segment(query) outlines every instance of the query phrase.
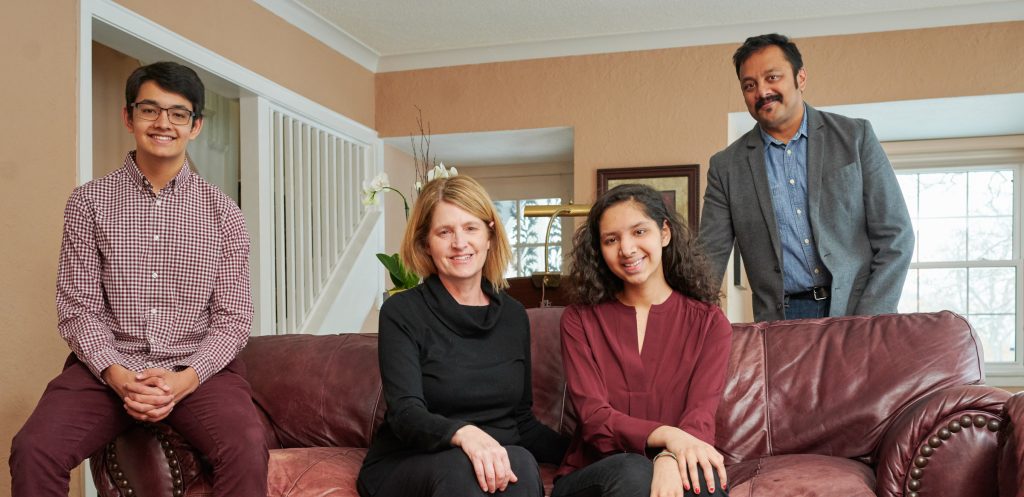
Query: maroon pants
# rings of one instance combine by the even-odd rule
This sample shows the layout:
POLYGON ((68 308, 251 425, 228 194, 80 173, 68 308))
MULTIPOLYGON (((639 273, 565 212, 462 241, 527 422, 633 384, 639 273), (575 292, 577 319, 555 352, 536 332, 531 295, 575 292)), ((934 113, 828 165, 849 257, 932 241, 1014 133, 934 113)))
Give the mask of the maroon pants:
MULTIPOLYGON (((88 457, 134 424, 134 420, 125 412, 122 401, 112 389, 102 383, 72 353, 62 373, 49 383, 33 413, 13 440, 10 461, 12 480, 12 497, 46 496, 63 497, 68 496, 70 471, 88 457)), ((192 393, 174 407, 170 415, 161 422, 171 426, 203 454, 213 466, 215 496, 267 496, 267 472, 268 450, 259 415, 251 399, 250 387, 238 370, 244 366, 236 360, 203 383, 192 393)))

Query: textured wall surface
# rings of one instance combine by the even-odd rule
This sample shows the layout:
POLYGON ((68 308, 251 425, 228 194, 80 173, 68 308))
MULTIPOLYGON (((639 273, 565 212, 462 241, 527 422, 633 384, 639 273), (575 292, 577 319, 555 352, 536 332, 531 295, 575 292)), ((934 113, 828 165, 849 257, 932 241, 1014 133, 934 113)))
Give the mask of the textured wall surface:
POLYGON ((117 0, 120 4, 213 51, 333 110, 369 127, 374 127, 374 74, 351 60, 341 55, 255 3, 247 0, 227 0, 212 2, 200 0, 184 0, 175 2, 172 9, 163 3, 144 0, 117 0))
MULTIPOLYGON (((407 135, 415 122, 415 106, 420 106, 434 133, 442 133, 566 126, 575 127, 575 197, 582 203, 594 198, 596 168, 698 163, 706 168, 710 156, 727 144, 727 113, 745 111, 731 60, 734 44, 473 65, 377 74, 376 119, 381 136, 407 135)), ((1024 22, 1006 23, 797 39, 809 75, 805 99, 815 106, 1017 92, 1024 91, 1024 22)))

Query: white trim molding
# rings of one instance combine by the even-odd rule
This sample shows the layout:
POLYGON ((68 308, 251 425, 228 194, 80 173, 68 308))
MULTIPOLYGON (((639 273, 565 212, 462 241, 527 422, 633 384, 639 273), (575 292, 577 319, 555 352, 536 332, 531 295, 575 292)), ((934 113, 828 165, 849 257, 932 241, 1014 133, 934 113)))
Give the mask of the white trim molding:
POLYGON ((768 32, 780 32, 794 38, 891 31, 961 25, 1024 20, 1024 1, 1018 0, 922 9, 800 19, 784 22, 774 21, 637 33, 607 35, 555 40, 539 40, 527 42, 398 54, 380 54, 343 30, 294 0, 254 0, 260 5, 340 53, 374 72, 386 72, 556 57, 648 50, 741 42, 753 34, 768 32))
MULTIPOLYGON (((125 39, 125 35, 135 40, 141 40, 171 54, 206 74, 228 81, 245 91, 268 98, 275 103, 326 126, 343 132, 366 143, 373 143, 377 138, 376 131, 352 119, 331 110, 318 103, 216 53, 110 0, 82 0, 83 9, 89 4, 92 22, 82 26, 83 31, 90 29, 97 41, 106 42, 105 38, 116 41, 125 39)), ((84 78, 91 74, 91 66, 88 71, 80 74, 84 78)), ((111 46, 116 49, 124 51, 121 46, 111 46)), ((87 19, 83 12, 83 22, 87 19)))
POLYGON ((378 64, 380 56, 377 52, 346 32, 341 28, 300 4, 291 0, 253 0, 257 4, 323 43, 337 52, 373 72, 377 72, 378 64))

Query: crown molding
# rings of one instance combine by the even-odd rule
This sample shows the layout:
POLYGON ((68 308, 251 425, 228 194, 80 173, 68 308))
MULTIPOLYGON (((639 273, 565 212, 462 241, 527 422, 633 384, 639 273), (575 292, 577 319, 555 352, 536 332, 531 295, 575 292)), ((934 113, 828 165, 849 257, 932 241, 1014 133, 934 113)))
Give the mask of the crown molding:
POLYGON ((775 21, 642 33, 612 35, 550 41, 522 43, 494 46, 381 56, 378 65, 378 72, 389 72, 440 67, 556 57, 659 49, 731 43, 740 43, 752 34, 770 32, 781 32, 792 38, 852 34, 1024 20, 1024 1, 1013 1, 915 10, 793 20, 783 22, 775 21))
POLYGON ((253 0, 258 4, 343 55, 376 73, 545 58, 733 43, 740 43, 752 34, 768 32, 784 33, 793 38, 852 34, 1024 20, 1024 0, 1016 0, 959 6, 841 16, 752 23, 640 33, 608 35, 559 40, 554 40, 387 55, 380 54, 340 28, 294 0, 253 0))
POLYGON ((337 52, 373 72, 377 72, 380 56, 377 52, 346 32, 342 29, 304 6, 292 0, 253 0, 259 5, 318 40, 337 52))

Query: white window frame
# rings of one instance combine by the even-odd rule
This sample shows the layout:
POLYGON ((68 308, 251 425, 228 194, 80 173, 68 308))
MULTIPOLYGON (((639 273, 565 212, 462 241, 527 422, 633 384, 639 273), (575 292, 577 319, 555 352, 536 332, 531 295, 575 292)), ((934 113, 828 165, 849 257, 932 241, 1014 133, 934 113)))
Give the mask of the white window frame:
MULTIPOLYGON (((1016 271, 1015 300, 1015 361, 1011 363, 985 363, 986 383, 1000 387, 1024 387, 1024 255, 1021 251, 1022 221, 1024 214, 1021 210, 1024 178, 1024 136, 1011 136, 945 140, 929 140, 910 142, 890 142, 883 145, 887 152, 891 163, 898 173, 969 172, 1011 168, 1015 170, 1013 189, 1013 234, 1011 262, 1016 271)), ((960 261, 956 262, 915 262, 911 264, 911 269, 1008 267, 1006 263, 986 261, 960 261)))

